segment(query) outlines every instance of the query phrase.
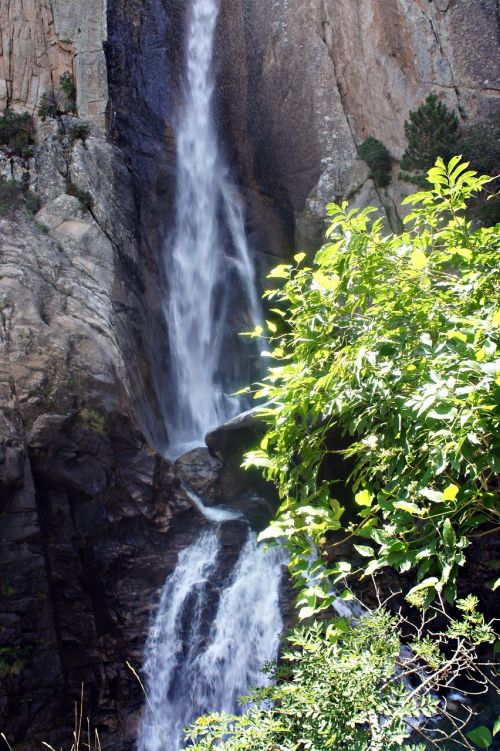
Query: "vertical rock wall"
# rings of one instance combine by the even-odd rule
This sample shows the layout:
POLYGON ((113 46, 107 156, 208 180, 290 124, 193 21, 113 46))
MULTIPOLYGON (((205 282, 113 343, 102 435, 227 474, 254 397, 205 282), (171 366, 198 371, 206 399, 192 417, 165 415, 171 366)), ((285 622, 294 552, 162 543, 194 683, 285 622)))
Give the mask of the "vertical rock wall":
POLYGON ((69 0, 0 0, 0 110, 8 105, 17 110, 35 112, 41 95, 44 91, 57 89, 60 75, 71 71, 77 85, 79 113, 81 117, 99 126, 104 127, 108 95, 107 76, 103 45, 107 35, 106 0, 86 0, 80 3, 69 0))
POLYGON ((384 142, 397 160, 405 149, 404 121, 433 89, 459 115, 465 125, 483 119, 499 108, 500 89, 499 9, 496 0, 265 0, 241 0, 236 9, 232 0, 222 0, 222 16, 218 55, 223 127, 239 163, 245 166, 242 179, 276 201, 284 214, 296 220, 295 243, 316 246, 320 239, 325 206, 330 200, 348 198, 359 205, 370 203, 384 207, 394 225, 404 187, 396 183, 387 191, 376 191, 363 162, 356 159, 356 146, 370 134, 384 142))

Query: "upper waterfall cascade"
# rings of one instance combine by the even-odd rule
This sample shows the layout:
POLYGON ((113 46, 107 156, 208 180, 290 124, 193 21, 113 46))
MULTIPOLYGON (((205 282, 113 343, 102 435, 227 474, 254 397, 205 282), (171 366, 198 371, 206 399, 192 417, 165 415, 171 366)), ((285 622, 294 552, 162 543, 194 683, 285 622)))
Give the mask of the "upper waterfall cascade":
POLYGON ((240 411, 238 400, 224 394, 222 378, 225 368, 222 362, 224 341, 232 329, 230 319, 236 298, 238 307, 245 308, 250 326, 259 322, 259 305, 255 284, 255 273, 246 238, 242 203, 235 186, 231 184, 228 171, 220 152, 212 111, 214 87, 212 68, 214 36, 218 14, 218 0, 193 0, 187 38, 185 100, 176 132, 177 140, 176 211, 174 232, 166 241, 164 255, 169 286, 169 297, 165 312, 170 340, 173 394, 168 426, 170 453, 178 455, 190 446, 202 442, 206 431, 221 424, 240 411))

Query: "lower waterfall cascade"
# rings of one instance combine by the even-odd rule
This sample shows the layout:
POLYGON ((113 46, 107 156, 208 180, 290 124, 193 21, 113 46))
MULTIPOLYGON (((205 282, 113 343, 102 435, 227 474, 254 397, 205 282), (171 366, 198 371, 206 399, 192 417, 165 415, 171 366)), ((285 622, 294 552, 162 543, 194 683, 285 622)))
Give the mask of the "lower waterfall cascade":
POLYGON ((211 603, 216 585, 214 580, 221 550, 216 526, 202 533, 194 543, 180 554, 176 570, 167 580, 147 644, 144 671, 147 677, 148 700, 139 736, 138 751, 179 751, 183 746, 183 731, 194 719, 208 711, 237 712, 237 700, 252 685, 261 685, 266 677, 259 671, 265 663, 275 657, 283 624, 280 611, 280 589, 285 556, 279 548, 265 550, 256 543, 256 535, 251 531, 216 606, 211 603))
MULTIPOLYGON (((243 309, 252 328, 261 320, 254 269, 246 239, 241 202, 219 152, 212 114, 213 83, 211 69, 214 36, 218 14, 218 0, 192 0, 187 39, 186 99, 177 133, 177 203, 175 228, 165 247, 165 263, 170 295, 164 306, 172 364, 173 409, 168 416, 169 456, 175 458, 202 443, 206 432, 241 412, 239 401, 224 394, 224 370, 228 366, 223 339, 234 334, 229 320, 231 303, 243 309)), ((239 514, 220 508, 205 507, 203 500, 183 482, 182 487, 187 497, 209 523, 192 544, 180 553, 176 568, 166 581, 146 645, 144 667, 147 700, 138 736, 137 751, 178 751, 184 747, 184 729, 198 717, 210 711, 238 712, 238 699, 253 685, 262 684, 266 679, 260 669, 277 655, 282 623, 280 593, 286 556, 280 548, 265 549, 257 544, 256 534, 246 525, 246 539, 229 574, 221 569, 223 547, 220 540, 224 524, 237 523, 245 530, 245 522, 239 514)))

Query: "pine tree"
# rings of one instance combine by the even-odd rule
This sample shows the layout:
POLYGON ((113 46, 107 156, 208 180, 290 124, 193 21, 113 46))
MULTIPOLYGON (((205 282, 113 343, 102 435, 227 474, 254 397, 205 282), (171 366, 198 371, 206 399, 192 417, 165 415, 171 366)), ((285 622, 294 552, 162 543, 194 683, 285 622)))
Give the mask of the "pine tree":
POLYGON ((442 157, 445 161, 449 160, 456 150, 459 122, 456 114, 439 101, 436 92, 431 92, 425 101, 416 110, 409 113, 409 119, 404 125, 408 145, 401 161, 401 168, 405 171, 400 173, 400 178, 406 181, 414 183, 427 188, 426 173, 432 167, 438 157, 442 157))

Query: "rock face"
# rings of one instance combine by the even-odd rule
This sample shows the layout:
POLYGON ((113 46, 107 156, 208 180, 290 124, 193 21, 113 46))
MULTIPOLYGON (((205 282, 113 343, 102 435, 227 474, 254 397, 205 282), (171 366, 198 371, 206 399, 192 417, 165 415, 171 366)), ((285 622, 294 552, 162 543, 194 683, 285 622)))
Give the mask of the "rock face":
MULTIPOLYGON (((256 425, 231 426, 208 437, 212 458, 204 451, 183 458, 174 469, 160 454, 168 433, 168 356, 162 305, 168 290, 162 250, 172 221, 175 165, 174 123, 182 94, 183 37, 189 4, 182 0, 0 0, 0 106, 35 113, 43 92, 58 88, 60 75, 71 71, 76 84, 78 116, 37 121, 37 148, 28 162, 0 151, 0 176, 22 182, 42 201, 34 220, 21 207, 0 217, 0 726, 14 745, 30 750, 42 740, 67 745, 72 702, 86 683, 86 709, 102 732, 103 749, 132 749, 142 694, 124 662, 139 666, 150 614, 166 574, 174 566, 178 551, 191 542, 204 522, 181 489, 180 478, 185 477, 212 502, 230 501, 248 510, 261 490, 239 474, 241 436, 258 436, 256 425), (93 133, 84 141, 69 138, 71 126, 88 120, 93 133)), ((376 203, 397 224, 401 185, 384 191, 376 189, 355 148, 369 134, 385 142, 396 159, 404 151, 404 118, 434 89, 468 122, 485 117, 497 106, 499 93, 498 4, 490 0, 222 0, 216 50, 217 118, 222 144, 246 201, 249 242, 258 254, 261 273, 297 246, 318 247, 327 201, 350 197, 356 204, 376 203)), ((238 533, 228 532, 228 560, 235 555, 238 533)))
POLYGON ((296 223, 295 243, 318 247, 325 204, 333 199, 352 198, 359 204, 383 205, 389 215, 394 214, 405 186, 395 185, 387 191, 376 190, 363 162, 356 160, 356 146, 370 134, 384 142, 397 160, 405 149, 404 119, 435 89, 449 106, 456 109, 465 124, 486 117, 497 108, 500 91, 499 15, 496 0, 279 0, 242 0, 237 5, 231 0, 223 0, 218 53, 223 128, 245 183, 275 201, 281 216, 296 223))
POLYGON ((107 102, 107 74, 103 46, 107 35, 106 0, 88 0, 76 3, 69 0, 3 0, 0 4, 0 110, 9 105, 16 109, 25 109, 34 113, 43 92, 57 90, 61 74, 70 72, 74 77, 77 88, 77 105, 81 117, 99 126, 104 127, 107 102))

